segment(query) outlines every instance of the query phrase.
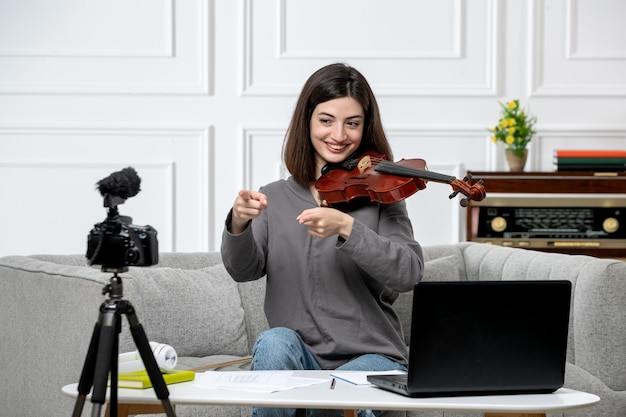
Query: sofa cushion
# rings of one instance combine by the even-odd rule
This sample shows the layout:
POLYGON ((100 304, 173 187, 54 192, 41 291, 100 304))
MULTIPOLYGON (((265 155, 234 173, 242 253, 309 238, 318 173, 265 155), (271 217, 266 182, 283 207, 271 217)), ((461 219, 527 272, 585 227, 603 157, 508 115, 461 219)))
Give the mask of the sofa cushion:
POLYGON ((249 354, 248 343, 244 321, 244 314, 236 284, 221 264, 205 268, 194 270, 171 268, 130 268, 129 272, 122 274, 126 298, 132 302, 136 309, 139 320, 144 326, 149 340, 169 344, 175 348, 179 356, 193 356, 198 357, 222 354, 243 356, 249 354))
POLYGON ((433 259, 424 263, 424 276, 421 281, 460 281, 459 268, 459 263, 462 263, 462 259, 456 255, 449 255, 447 256, 433 259))
MULTIPOLYGON (((438 258, 432 259, 424 263, 424 275, 421 281, 460 281, 459 270, 459 263, 461 259, 459 255, 454 254, 438 258)), ((400 317, 406 343, 410 345, 410 331, 411 321, 412 301, 413 291, 401 293, 394 304, 394 309, 400 317)))

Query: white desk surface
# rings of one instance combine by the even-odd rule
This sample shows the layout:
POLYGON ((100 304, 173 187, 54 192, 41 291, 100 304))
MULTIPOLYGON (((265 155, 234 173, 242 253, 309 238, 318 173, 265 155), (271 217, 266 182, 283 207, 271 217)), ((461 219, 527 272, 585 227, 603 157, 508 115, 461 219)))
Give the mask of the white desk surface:
MULTIPOLYGON (((296 371, 293 375, 314 378, 326 378, 329 382, 300 388, 271 393, 263 393, 205 388, 194 385, 194 381, 168 385, 170 394, 169 399, 172 404, 191 404, 237 406, 254 406, 288 408, 368 409, 397 410, 425 410, 476 411, 490 413, 543 413, 586 408, 600 401, 599 396, 570 389, 562 388, 551 394, 445 397, 409 398, 371 386, 357 386, 338 379, 334 389, 330 390, 330 371, 296 371)), ((152 389, 118 389, 118 400, 119 404, 160 404, 152 389)), ((62 393, 71 397, 77 397, 77 382, 63 387, 62 393)))

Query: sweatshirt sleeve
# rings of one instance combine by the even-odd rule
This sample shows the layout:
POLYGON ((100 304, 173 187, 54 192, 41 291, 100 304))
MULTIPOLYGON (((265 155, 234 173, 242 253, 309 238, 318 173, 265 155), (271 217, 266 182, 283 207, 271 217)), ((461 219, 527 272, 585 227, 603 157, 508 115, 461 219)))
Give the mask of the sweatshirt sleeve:
POLYGON ((374 279, 399 292, 406 292, 412 290, 415 283, 421 280, 424 270, 422 249, 419 243, 414 239, 412 226, 406 210, 406 206, 404 200, 393 204, 380 206, 379 232, 371 229, 355 218, 352 231, 347 241, 338 241, 338 249, 349 255, 359 267, 374 279))
POLYGON ((235 281, 239 282, 250 281, 257 279, 265 275, 265 255, 255 240, 255 235, 258 231, 253 232, 252 222, 248 223, 246 229, 240 234, 231 234, 230 227, 232 216, 232 209, 227 216, 222 236, 221 251, 222 260, 227 271, 235 281))

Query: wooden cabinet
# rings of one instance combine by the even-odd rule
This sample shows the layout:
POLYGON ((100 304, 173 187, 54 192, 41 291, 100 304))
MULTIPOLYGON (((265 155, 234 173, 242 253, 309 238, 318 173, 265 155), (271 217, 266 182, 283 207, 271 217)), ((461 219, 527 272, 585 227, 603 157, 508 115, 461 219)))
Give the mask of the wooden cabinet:
POLYGON ((560 172, 488 172, 468 171, 470 185, 482 179, 487 195, 481 202, 471 201, 467 209, 467 240, 543 251, 590 255, 599 257, 626 258, 626 173, 560 172))

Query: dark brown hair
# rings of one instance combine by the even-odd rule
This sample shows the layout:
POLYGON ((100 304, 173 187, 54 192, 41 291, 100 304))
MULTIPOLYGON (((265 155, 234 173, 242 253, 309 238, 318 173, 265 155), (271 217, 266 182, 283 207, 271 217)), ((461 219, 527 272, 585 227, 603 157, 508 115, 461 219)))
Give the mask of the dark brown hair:
POLYGON ((336 98, 349 97, 353 98, 362 106, 364 113, 364 127, 362 140, 358 152, 363 152, 372 150, 385 155, 388 160, 393 160, 392 152, 384 131, 377 102, 373 93, 367 81, 359 71, 345 64, 335 63, 321 68, 311 75, 304 85, 298 100, 284 141, 283 152, 283 159, 288 170, 296 181, 301 184, 307 186, 315 181, 316 169, 315 152, 311 141, 310 122, 313 112, 317 105, 336 98))

